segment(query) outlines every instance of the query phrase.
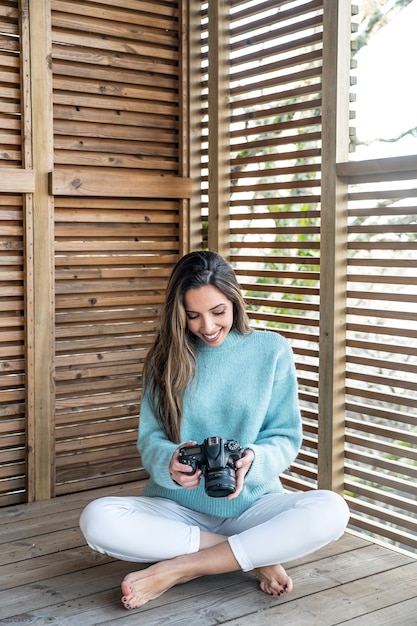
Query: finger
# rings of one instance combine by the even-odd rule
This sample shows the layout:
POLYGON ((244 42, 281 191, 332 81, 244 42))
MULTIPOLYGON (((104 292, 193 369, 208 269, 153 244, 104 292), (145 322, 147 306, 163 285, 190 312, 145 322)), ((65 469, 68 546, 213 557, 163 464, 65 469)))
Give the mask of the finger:
POLYGON ((176 472, 189 475, 192 475, 194 471, 192 466, 187 464, 181 463, 178 461, 174 461, 173 466, 173 470, 176 472))
POLYGON ((254 454, 252 450, 250 449, 246 449, 243 455, 239 460, 235 462, 235 467, 240 468, 251 465, 254 459, 254 454))
POLYGON ((240 472, 236 472, 236 488, 234 492, 228 496, 227 497, 228 500, 231 500, 237 497, 240 493, 242 491, 244 479, 243 481, 243 474, 240 472))
POLYGON ((201 470, 197 470, 196 473, 192 473, 190 474, 182 471, 174 472, 173 475, 176 482, 185 488, 192 489, 198 487, 201 477, 201 470))

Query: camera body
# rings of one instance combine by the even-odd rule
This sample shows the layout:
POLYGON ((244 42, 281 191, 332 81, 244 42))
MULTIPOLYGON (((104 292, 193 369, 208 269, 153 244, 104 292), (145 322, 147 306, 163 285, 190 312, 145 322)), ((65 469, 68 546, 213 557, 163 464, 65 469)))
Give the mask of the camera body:
POLYGON ((199 445, 187 446, 179 449, 179 459, 180 463, 191 466, 194 474, 200 468, 205 480, 205 490, 207 495, 211 497, 225 497, 232 493, 236 490, 235 462, 243 456, 244 450, 236 440, 226 440, 218 436, 205 439, 203 443, 199 445))

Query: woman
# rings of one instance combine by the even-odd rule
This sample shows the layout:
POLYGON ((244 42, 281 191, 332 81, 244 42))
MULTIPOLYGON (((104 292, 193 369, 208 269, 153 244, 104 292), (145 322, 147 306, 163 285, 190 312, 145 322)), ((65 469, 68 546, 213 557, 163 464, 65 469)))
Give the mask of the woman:
POLYGON ((255 570, 262 592, 277 596, 292 591, 293 582, 281 563, 301 557, 341 537, 350 515, 343 499, 333 492, 320 490, 284 494, 278 475, 289 467, 297 455, 302 437, 294 363, 288 343, 277 333, 251 330, 237 280, 230 265, 215 252, 193 252, 180 259, 170 277, 158 333, 145 365, 145 389, 142 400, 139 426, 138 449, 150 477, 141 497, 107 497, 90 503, 82 513, 80 524, 90 548, 122 560, 154 564, 147 568, 128 574, 122 582, 122 602, 127 609, 138 608, 175 585, 203 575, 255 570), (204 471, 212 437, 222 437, 221 449, 225 451, 228 440, 238 440, 242 449, 230 462, 232 470, 223 470, 235 476, 236 486, 228 488, 227 495, 215 497, 206 493, 204 471), (193 446, 201 455, 197 463, 183 464, 179 448, 193 446))

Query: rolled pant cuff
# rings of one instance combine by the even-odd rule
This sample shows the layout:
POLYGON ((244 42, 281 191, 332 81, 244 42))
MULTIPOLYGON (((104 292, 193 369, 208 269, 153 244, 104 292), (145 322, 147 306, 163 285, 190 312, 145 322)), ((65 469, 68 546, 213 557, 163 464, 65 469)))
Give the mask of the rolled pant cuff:
POLYGON ((250 571, 254 569, 254 566, 248 558, 244 550, 238 535, 233 535, 228 538, 229 544, 235 558, 244 572, 250 571))

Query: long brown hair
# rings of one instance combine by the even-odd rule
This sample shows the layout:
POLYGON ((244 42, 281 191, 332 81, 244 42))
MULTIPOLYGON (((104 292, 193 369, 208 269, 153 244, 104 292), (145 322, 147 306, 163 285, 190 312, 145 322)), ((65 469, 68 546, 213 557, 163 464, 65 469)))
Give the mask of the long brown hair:
POLYGON ((219 254, 209 251, 199 251, 190 253, 181 258, 173 268, 167 287, 165 303, 162 307, 160 325, 153 347, 149 351, 145 364, 145 384, 149 384, 150 397, 158 420, 168 436, 173 442, 180 443, 180 430, 182 421, 183 399, 186 388, 194 378, 196 366, 196 336, 188 330, 184 301, 185 293, 190 289, 195 289, 207 285, 213 285, 223 293, 233 304, 233 328, 242 334, 247 334, 251 332, 243 298, 234 271, 228 262, 219 254))

